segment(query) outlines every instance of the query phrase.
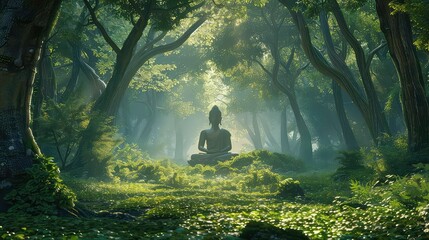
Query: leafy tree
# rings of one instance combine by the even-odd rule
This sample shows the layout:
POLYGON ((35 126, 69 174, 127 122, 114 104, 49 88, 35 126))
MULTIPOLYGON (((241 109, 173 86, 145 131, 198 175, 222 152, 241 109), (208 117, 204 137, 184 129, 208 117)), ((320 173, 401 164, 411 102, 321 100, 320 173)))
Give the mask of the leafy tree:
MULTIPOLYGON (((346 25, 340 29, 346 40, 351 46, 355 53, 360 75, 363 85, 363 90, 359 87, 347 68, 341 59, 334 55, 330 57, 331 61, 336 60, 332 64, 327 61, 320 51, 316 49, 312 41, 308 25, 302 9, 306 6, 297 5, 296 2, 288 1, 279 1, 287 7, 300 34, 303 49, 306 55, 315 68, 323 74, 331 78, 347 92, 362 114, 369 129, 374 142, 377 142, 377 138, 383 133, 389 133, 387 123, 381 110, 373 84, 369 75, 369 68, 374 52, 373 51, 366 57, 359 43, 350 31, 346 25)), ((345 23, 341 12, 335 12, 337 21, 339 26, 345 23)), ((318 12, 319 8, 315 8, 312 1, 307 7, 308 11, 318 12)), ((335 6, 335 0, 331 2, 335 6)))
MULTIPOLYGON (((98 5, 93 6, 89 1, 84 0, 85 5, 88 9, 92 20, 102 35, 105 40, 111 47, 116 54, 116 59, 112 74, 105 91, 101 95, 94 104, 93 111, 96 111, 107 116, 112 116, 116 115, 121 101, 132 79, 142 65, 151 58, 159 54, 173 50, 182 45, 197 28, 205 22, 206 18, 201 17, 185 31, 182 35, 171 42, 163 44, 159 44, 166 36, 168 32, 178 26, 185 17, 189 14, 202 6, 204 2, 194 1, 170 1, 158 2, 153 0, 134 2, 112 1, 107 1, 106 6, 111 8, 111 10, 117 13, 119 18, 129 19, 132 27, 120 48, 115 42, 97 16, 98 5), (138 46, 144 34, 145 40, 142 46, 138 46)), ((98 137, 94 135, 97 125, 91 120, 80 144, 74 160, 76 166, 83 166, 87 163, 97 161, 94 157, 89 154, 94 142, 98 137)), ((88 169, 90 176, 95 176, 99 174, 104 174, 95 169, 88 169)))

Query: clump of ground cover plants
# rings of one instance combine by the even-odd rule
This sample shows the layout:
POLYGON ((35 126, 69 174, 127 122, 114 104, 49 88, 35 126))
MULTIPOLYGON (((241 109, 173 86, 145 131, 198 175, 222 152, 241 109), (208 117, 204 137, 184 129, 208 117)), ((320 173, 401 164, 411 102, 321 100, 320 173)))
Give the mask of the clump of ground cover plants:
POLYGON ((60 217, 56 215, 30 213, 17 210, 0 214, 0 238, 5 239, 198 239, 246 239, 246 228, 260 236, 267 237, 266 233, 282 234, 282 230, 291 230, 298 235, 302 234, 311 239, 427 239, 429 235, 429 166, 421 164, 415 167, 415 173, 404 176, 382 173, 381 168, 373 169, 374 161, 382 161, 367 156, 364 151, 358 154, 339 154, 340 167, 338 171, 328 172, 305 171, 303 163, 292 157, 266 151, 256 151, 242 154, 228 161, 212 166, 197 165, 193 167, 177 165, 167 160, 151 160, 134 146, 126 146, 119 151, 109 167, 111 181, 102 182, 92 179, 79 179, 63 174, 64 183, 76 194, 78 202, 75 208, 80 211, 79 217, 60 217), (358 155, 359 164, 370 170, 355 174, 351 168, 347 170, 351 178, 338 178, 338 172, 344 173, 344 168, 355 161, 358 155))

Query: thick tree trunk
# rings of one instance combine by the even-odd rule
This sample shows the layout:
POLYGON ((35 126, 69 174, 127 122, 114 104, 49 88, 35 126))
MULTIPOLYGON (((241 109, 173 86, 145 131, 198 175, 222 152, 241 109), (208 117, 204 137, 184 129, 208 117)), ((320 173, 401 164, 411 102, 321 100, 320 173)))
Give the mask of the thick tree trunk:
POLYGON ((58 11, 59 1, 46 0, 34 2, 32 1, 7 1, 2 7, 0 16, 0 150, 0 179, 12 177, 23 172, 25 168, 31 166, 33 154, 40 154, 40 151, 34 139, 29 125, 30 121, 30 105, 33 83, 35 75, 36 62, 39 58, 43 39, 46 35, 51 26, 58 11))
POLYGON ((12 189, 15 182, 22 180, 19 176, 24 173, 26 168, 31 167, 34 154, 40 154, 40 150, 35 141, 30 126, 30 105, 36 66, 41 51, 42 41, 47 35, 58 12, 60 1, 49 0, 33 1, 9 1, 1 1, 0 8, 0 210, 4 211, 9 207, 4 201, 4 196, 12 189))
MULTIPOLYGON (((390 53, 398 73, 401 85, 401 94, 403 110, 405 118, 406 125, 408 132, 408 147, 410 152, 417 152, 429 147, 429 108, 426 96, 424 80, 413 42, 410 19, 407 14, 399 12, 392 14, 393 11, 389 4, 394 1, 386 0, 376 0, 376 7, 380 22, 380 27, 387 41, 390 53)), ((422 159, 419 161, 427 162, 429 159, 422 159)))

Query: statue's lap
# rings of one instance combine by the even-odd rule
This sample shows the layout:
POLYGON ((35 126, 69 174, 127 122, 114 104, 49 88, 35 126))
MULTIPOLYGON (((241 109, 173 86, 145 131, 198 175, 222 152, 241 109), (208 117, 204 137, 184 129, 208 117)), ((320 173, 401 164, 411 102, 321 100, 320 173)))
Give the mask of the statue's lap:
POLYGON ((233 157, 238 155, 238 154, 227 152, 223 152, 225 153, 219 153, 207 154, 203 153, 195 154, 191 155, 191 160, 188 161, 189 165, 194 166, 197 164, 208 165, 215 165, 219 162, 225 161, 230 159, 233 157))

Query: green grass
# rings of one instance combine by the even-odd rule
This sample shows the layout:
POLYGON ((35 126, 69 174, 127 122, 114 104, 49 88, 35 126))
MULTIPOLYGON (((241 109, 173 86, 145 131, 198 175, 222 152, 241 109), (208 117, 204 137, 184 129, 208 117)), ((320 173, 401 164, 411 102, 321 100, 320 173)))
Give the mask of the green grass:
POLYGON ((240 232, 249 221, 253 220, 266 222, 282 228, 291 228, 301 230, 312 239, 425 239, 429 237, 422 212, 417 209, 396 208, 388 205, 372 206, 365 210, 351 207, 346 204, 328 201, 337 193, 341 195, 345 193, 344 189, 340 191, 336 190, 340 184, 334 185, 327 176, 314 175, 297 177, 309 197, 292 202, 288 202, 275 197, 275 193, 264 193, 221 190, 214 188, 172 188, 162 184, 140 183, 109 183, 65 178, 65 183, 74 190, 81 206, 99 213, 88 217, 31 216, 22 214, 0 213, 0 239, 233 239, 238 237, 240 232), (319 202, 317 196, 323 197, 319 202))

